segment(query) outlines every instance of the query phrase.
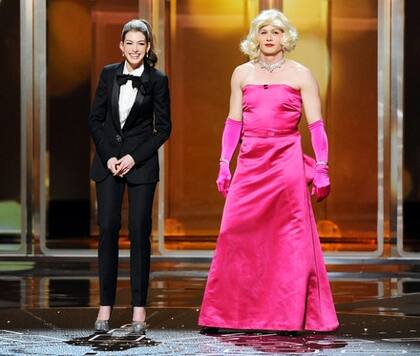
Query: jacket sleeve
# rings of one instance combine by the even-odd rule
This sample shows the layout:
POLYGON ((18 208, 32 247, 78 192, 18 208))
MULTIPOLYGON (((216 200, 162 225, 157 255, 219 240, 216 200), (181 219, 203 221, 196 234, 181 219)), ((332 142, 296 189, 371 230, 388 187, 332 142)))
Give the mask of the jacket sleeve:
POLYGON ((154 83, 152 95, 153 95, 154 117, 154 132, 149 138, 149 139, 139 144, 130 154, 133 158, 136 164, 137 164, 150 158, 169 137, 171 130, 170 105, 170 100, 168 82, 168 78, 164 75, 160 75, 154 83))
POLYGON ((107 94, 105 69, 103 69, 101 73, 91 110, 88 121, 89 130, 96 147, 97 152, 105 168, 109 159, 114 156, 113 151, 106 137, 104 128, 105 124, 107 105, 107 94))

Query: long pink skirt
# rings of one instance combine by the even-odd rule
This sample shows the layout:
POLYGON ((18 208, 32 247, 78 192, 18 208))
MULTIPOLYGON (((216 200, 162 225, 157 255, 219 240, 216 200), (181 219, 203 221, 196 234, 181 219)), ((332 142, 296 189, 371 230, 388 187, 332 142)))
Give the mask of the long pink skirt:
POLYGON ((311 204, 310 197, 306 181, 300 135, 297 133, 282 137, 244 137, 241 146, 236 171, 225 204, 220 232, 205 291, 199 318, 199 325, 210 327, 261 330, 301 330, 330 331, 338 328, 338 323, 311 204))

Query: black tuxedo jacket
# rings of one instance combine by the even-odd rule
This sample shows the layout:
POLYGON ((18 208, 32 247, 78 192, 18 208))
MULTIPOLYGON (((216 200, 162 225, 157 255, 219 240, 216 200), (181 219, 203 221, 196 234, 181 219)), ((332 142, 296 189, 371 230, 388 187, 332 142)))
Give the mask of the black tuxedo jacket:
POLYGON ((120 123, 118 106, 120 89, 116 79, 117 74, 123 74, 124 62, 105 66, 102 70, 88 122, 91 135, 96 147, 96 153, 91 168, 91 179, 97 182, 104 180, 110 173, 107 167, 107 161, 113 157, 120 158, 129 153, 135 161, 135 165, 126 176, 127 182, 135 184, 140 184, 157 182, 159 178, 158 148, 168 139, 171 130, 170 109, 168 78, 158 70, 144 63, 144 71, 140 78, 142 83, 139 89, 133 106, 122 129, 120 123))

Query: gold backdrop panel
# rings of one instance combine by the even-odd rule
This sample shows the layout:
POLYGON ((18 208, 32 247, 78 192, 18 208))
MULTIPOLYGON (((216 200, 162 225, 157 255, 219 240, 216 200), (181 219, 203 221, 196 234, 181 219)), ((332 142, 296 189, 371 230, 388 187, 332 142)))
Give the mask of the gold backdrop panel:
MULTIPOLYGON (((333 0, 284 0, 282 9, 299 31, 298 48, 287 57, 297 60, 310 68, 319 82, 324 118, 327 124, 330 148, 330 168, 332 187, 332 192, 327 201, 313 205, 318 221, 319 232, 324 242, 330 241, 340 243, 327 248, 337 250, 371 250, 376 248, 377 210, 377 27, 377 0, 360 1, 333 0)), ((312 152, 305 119, 301 123, 305 152, 312 152)))
MULTIPOLYGON (((95 149, 89 137, 87 123, 91 102, 97 85, 100 72, 105 64, 122 61, 121 52, 118 47, 123 24, 132 19, 138 17, 138 0, 98 0, 94 1, 74 0, 47 0, 47 153, 46 183, 47 198, 47 248, 90 248, 96 246, 98 233, 95 185, 89 179, 89 164, 95 149)), ((127 203, 125 199, 123 208, 121 236, 127 236, 127 203)), ((122 238, 120 244, 124 247, 128 245, 127 238, 122 238)))
MULTIPOLYGON (((376 248, 377 204, 377 0, 333 0, 283 0, 283 10, 300 32, 296 50, 288 56, 302 63, 311 69, 319 82, 323 109, 330 141, 330 158, 332 193, 326 203, 314 204, 324 248, 331 250, 372 250, 376 248)), ((234 67, 246 60, 239 52, 239 42, 247 33, 250 21, 258 12, 258 4, 253 1, 215 1, 209 2, 187 0, 170 2, 170 34, 166 46, 168 53, 167 66, 171 81, 173 120, 173 132, 168 149, 165 234, 174 244, 169 244, 168 248, 212 248, 217 235, 224 201, 217 192, 215 184, 222 129, 228 109, 230 75, 234 67)), ((312 153, 305 120, 302 121, 302 130, 305 152, 312 153)))
POLYGON ((182 1, 171 1, 170 14, 170 36, 168 64, 171 86, 173 129, 167 155, 169 160, 168 173, 165 236, 187 236, 191 237, 210 236, 214 239, 218 231, 224 201, 217 191, 215 182, 217 173, 222 129, 227 115, 230 90, 230 77, 234 67, 247 60, 239 52, 239 42, 246 35, 250 18, 256 14, 257 9, 254 1, 214 1, 210 2, 186 0, 182 1))
POLYGON ((344 238, 362 238, 366 244, 371 244, 371 249, 375 249, 377 229, 377 195, 378 173, 377 138, 378 134, 377 115, 377 0, 361 0, 349 2, 344 0, 330 2, 331 17, 329 27, 331 65, 330 84, 328 94, 327 116, 330 139, 331 174, 333 193, 327 202, 325 212, 326 218, 335 222, 340 228, 344 238))

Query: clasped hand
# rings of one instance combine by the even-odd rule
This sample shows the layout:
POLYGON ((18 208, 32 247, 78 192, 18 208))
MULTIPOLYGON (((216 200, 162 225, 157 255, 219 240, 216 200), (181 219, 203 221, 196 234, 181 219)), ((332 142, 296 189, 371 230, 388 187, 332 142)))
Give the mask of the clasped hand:
POLYGON ((118 159, 114 157, 110 158, 107 163, 107 167, 111 172, 114 176, 124 177, 134 166, 135 162, 131 155, 128 154, 122 157, 123 158, 118 159))

